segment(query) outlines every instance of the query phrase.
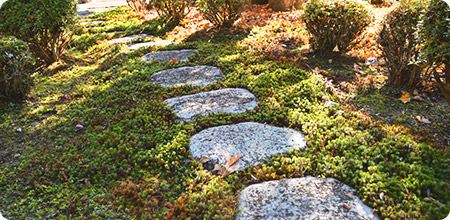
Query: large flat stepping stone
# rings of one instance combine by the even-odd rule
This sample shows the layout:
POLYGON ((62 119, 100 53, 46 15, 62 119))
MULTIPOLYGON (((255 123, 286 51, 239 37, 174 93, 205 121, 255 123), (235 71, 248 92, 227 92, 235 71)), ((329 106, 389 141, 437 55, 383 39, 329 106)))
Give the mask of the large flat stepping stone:
POLYGON ((138 40, 148 38, 153 38, 153 36, 152 35, 142 34, 134 34, 136 35, 132 35, 119 38, 113 39, 108 41, 108 43, 113 44, 130 43, 135 40, 138 40))
POLYGON ((265 182, 249 186, 242 191, 239 196, 239 208, 242 212, 238 214, 236 219, 240 220, 267 219, 290 219, 294 220, 301 219, 320 219, 371 220, 380 219, 373 212, 371 208, 362 203, 360 199, 351 194, 353 190, 348 186, 332 178, 324 179, 320 179, 313 177, 300 178, 265 182))
POLYGON ((145 62, 156 61, 154 60, 163 62, 166 61, 170 61, 174 59, 178 60, 180 62, 186 62, 188 61, 190 56, 199 50, 193 49, 184 49, 182 50, 160 51, 149 53, 145 55, 140 59, 145 62))
POLYGON ((170 41, 164 40, 158 40, 154 41, 141 43, 132 44, 128 46, 128 48, 131 52, 132 51, 139 49, 143 47, 160 46, 164 46, 173 45, 174 43, 170 41))
POLYGON ((306 148, 306 141, 304 135, 299 131, 293 129, 276 127, 253 122, 246 122, 233 125, 228 125, 209 128, 191 137, 190 142, 190 150, 194 159, 199 160, 204 156, 209 157, 208 165, 211 166, 217 164, 225 164, 230 157, 237 155, 241 157, 238 161, 239 169, 243 169, 247 167, 261 163, 263 159, 268 158, 274 154, 283 153, 291 149, 296 149, 298 150, 306 148))
POLYGON ((168 99, 166 101, 168 106, 172 108, 174 112, 181 120, 186 122, 202 115, 206 115, 209 113, 218 113, 222 112, 233 113, 233 114, 245 112, 247 110, 252 110, 257 106, 257 102, 255 96, 247 90, 238 88, 230 88, 228 89, 224 89, 179 97, 168 99))
POLYGON ((219 68, 211 66, 195 66, 193 67, 183 67, 172 69, 165 70, 154 73, 150 78, 150 81, 156 84, 160 84, 164 87, 171 87, 187 85, 198 86, 205 86, 209 84, 213 83, 220 79, 224 77, 224 75, 219 68))

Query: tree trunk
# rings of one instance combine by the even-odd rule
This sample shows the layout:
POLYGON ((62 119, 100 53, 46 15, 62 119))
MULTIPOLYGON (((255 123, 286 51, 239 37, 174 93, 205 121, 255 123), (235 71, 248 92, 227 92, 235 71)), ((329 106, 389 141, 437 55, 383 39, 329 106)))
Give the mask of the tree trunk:
POLYGON ((269 0, 269 8, 270 8, 274 11, 286 11, 291 10, 294 4, 295 0, 269 0))

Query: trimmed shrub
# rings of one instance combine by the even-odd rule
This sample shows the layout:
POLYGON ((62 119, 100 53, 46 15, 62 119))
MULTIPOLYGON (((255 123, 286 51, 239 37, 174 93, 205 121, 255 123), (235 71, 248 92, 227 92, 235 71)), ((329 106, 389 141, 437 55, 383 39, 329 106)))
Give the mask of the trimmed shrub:
POLYGON ((417 1, 404 1, 404 2, 388 14, 383 26, 379 39, 380 44, 383 48, 383 55, 386 61, 390 84, 396 86, 404 85, 408 87, 414 86, 420 79, 420 68, 414 68, 415 65, 410 65, 412 57, 417 57, 418 52, 417 31, 417 25, 420 19, 420 16, 424 8, 424 5, 417 1))
POLYGON ((76 7, 77 0, 42 0, 32 1, 8 0, 3 5, 0 11, 0 32, 6 35, 12 35, 26 42, 30 43, 30 48, 33 54, 48 63, 54 62, 62 57, 70 40, 70 34, 68 27, 75 23, 76 7))
POLYGON ((196 5, 203 17, 204 17, 216 26, 219 27, 231 27, 233 24, 240 16, 241 11, 245 2, 244 0, 197 0, 196 5))
POLYGON ((425 60, 428 66, 432 67, 434 71, 434 77, 439 88, 450 105, 450 12, 449 5, 441 0, 432 0, 423 19, 420 36, 423 44, 422 52, 422 56, 425 60), (443 70, 441 71, 436 71, 437 67, 443 70))
POLYGON ((311 35, 311 40, 312 48, 317 51, 330 52, 337 46, 340 51, 344 52, 348 51, 351 41, 355 39, 358 34, 371 22, 372 18, 370 14, 366 3, 355 0, 349 0, 345 1, 341 0, 314 0, 307 3, 304 13, 302 18, 306 24, 306 28, 311 35))
POLYGON ((178 24, 188 13, 188 9, 193 0, 150 0, 148 6, 148 8, 152 9, 155 8, 158 14, 161 18, 169 18, 174 24, 178 24))
POLYGON ((15 38, 11 37, 0 37, 0 66, 3 68, 0 68, 0 98, 12 101, 20 101, 25 98, 27 94, 28 94, 33 83, 29 73, 32 69, 34 62, 28 47, 26 43, 15 38))

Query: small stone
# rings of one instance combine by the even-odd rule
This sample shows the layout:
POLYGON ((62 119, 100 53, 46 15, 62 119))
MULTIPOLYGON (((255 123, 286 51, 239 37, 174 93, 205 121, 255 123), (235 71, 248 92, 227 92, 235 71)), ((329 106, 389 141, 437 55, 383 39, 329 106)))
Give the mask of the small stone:
POLYGON ((249 186, 242 191, 239 196, 239 204, 238 208, 242 211, 238 214, 236 219, 241 220, 246 220, 255 219, 255 215, 262 219, 290 219, 294 220, 301 219, 321 219, 376 220, 380 218, 373 213, 372 209, 364 204, 360 199, 356 197, 350 198, 344 194, 351 193, 353 189, 335 179, 330 178, 326 179, 321 179, 313 177, 300 178, 265 182, 249 186), (331 187, 326 186, 331 184, 331 187))
POLYGON ((162 62, 169 61, 176 59, 181 62, 186 62, 188 61, 190 56, 199 50, 193 49, 185 49, 183 50, 176 50, 164 51, 160 51, 149 53, 145 55, 141 58, 141 60, 147 62, 154 61, 158 61, 162 62))
POLYGON ((257 102, 255 96, 247 90, 236 88, 230 88, 228 89, 224 89, 200 93, 173 98, 166 100, 167 105, 172 108, 175 113, 181 120, 186 122, 191 120, 194 118, 211 113, 219 113, 224 112, 236 114, 237 113, 242 113, 248 110, 252 110, 257 106, 257 102))
POLYGON ((94 21, 87 21, 79 23, 79 25, 94 25, 99 24, 104 22, 104 20, 98 20, 94 21))
POLYGON ((14 158, 17 158, 21 156, 21 154, 17 153, 18 154, 14 154, 14 158))
POLYGON ((146 42, 142 43, 138 43, 129 45, 128 48, 131 52, 132 51, 139 49, 143 47, 163 46, 173 45, 174 43, 170 41, 164 40, 158 40, 156 41, 146 42))
POLYGON ((156 84, 159 84, 164 87, 171 87, 187 85, 198 86, 205 86, 215 82, 220 79, 224 77, 224 74, 219 70, 221 69, 211 66, 195 66, 193 67, 183 67, 172 69, 165 70, 154 73, 150 78, 150 81, 156 84))
POLYGON ((17 128, 16 131, 20 133, 21 131, 22 133, 22 129, 21 128, 17 128))
POLYGON ((135 40, 139 40, 147 38, 151 38, 152 40, 153 36, 152 35, 142 34, 134 34, 136 35, 132 35, 123 37, 110 40, 107 42, 111 44, 130 43, 135 40))
POLYGON ((80 124, 77 124, 75 127, 76 130, 79 130, 84 128, 84 126, 80 124))
POLYGON ((283 153, 292 149, 300 150, 306 148, 306 141, 304 135, 299 131, 292 129, 271 126, 253 122, 243 122, 245 123, 208 128, 191 137, 190 142, 190 150, 193 158, 199 160, 205 156, 209 158, 209 164, 225 164, 229 158, 235 155, 240 156, 240 159, 235 163, 239 165, 239 170, 253 165, 257 165, 267 158, 274 154, 283 153))

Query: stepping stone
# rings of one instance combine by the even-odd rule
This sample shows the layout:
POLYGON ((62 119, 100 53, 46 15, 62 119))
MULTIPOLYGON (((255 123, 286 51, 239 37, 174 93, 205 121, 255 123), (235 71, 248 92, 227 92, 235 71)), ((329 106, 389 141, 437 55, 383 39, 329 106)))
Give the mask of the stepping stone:
POLYGON ((358 220, 362 219, 367 220, 375 220, 379 219, 368 206, 364 205, 360 199, 351 194, 353 190, 348 186, 332 178, 324 179, 320 179, 313 177, 300 178, 265 182, 249 186, 242 191, 239 196, 239 209, 243 211, 237 215, 237 220, 264 219, 290 219, 294 220, 301 219, 335 219, 358 220))
POLYGON ((121 34, 126 32, 123 31, 114 31, 110 32, 105 32, 100 34, 103 34, 108 35, 121 34))
POLYGON ((77 16, 80 17, 84 17, 95 14, 96 13, 89 10, 83 10, 81 11, 77 11, 77 16))
POLYGON ((174 43, 170 41, 164 40, 158 40, 156 41, 148 42, 132 44, 128 46, 128 49, 131 51, 133 51, 143 47, 158 46, 164 46, 173 45, 174 43))
POLYGON ((168 99, 166 101, 168 106, 174 109, 174 112, 181 120, 186 122, 202 115, 206 115, 209 113, 217 113, 224 112, 236 114, 245 112, 247 110, 252 110, 257 106, 257 102, 255 96, 247 90, 238 88, 228 88, 230 89, 225 89, 201 93, 168 99))
POLYGON ((98 20, 94 21, 87 21, 79 23, 79 25, 92 25, 99 24, 104 22, 104 20, 98 20))
POLYGON ((219 70, 221 69, 211 66, 196 66, 192 67, 183 67, 172 69, 165 70, 154 73, 150 78, 150 81, 156 84, 160 84, 164 87, 171 87, 187 85, 198 86, 205 86, 209 84, 213 83, 220 79, 224 77, 224 74, 219 70))
POLYGON ((135 40, 149 38, 153 38, 153 36, 152 35, 142 34, 135 34, 137 35, 132 35, 119 38, 113 39, 108 41, 108 43, 113 44, 129 43, 135 40))
POLYGON ((304 135, 299 131, 293 129, 276 127, 253 122, 246 122, 233 125, 228 125, 209 128, 191 137, 190 142, 190 151, 194 159, 199 160, 204 156, 209 157, 207 168, 214 167, 215 164, 225 164, 229 158, 238 155, 241 157, 238 161, 239 169, 243 169, 247 167, 259 164, 266 158, 270 158, 271 155, 285 152, 294 149, 300 150, 306 148, 306 141, 304 135))
POLYGON ((182 50, 160 51, 149 53, 145 55, 140 59, 143 61, 148 62, 156 60, 162 62, 166 61, 170 61, 174 59, 176 59, 180 62, 187 62, 190 56, 199 50, 193 49, 184 49, 182 50))

